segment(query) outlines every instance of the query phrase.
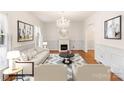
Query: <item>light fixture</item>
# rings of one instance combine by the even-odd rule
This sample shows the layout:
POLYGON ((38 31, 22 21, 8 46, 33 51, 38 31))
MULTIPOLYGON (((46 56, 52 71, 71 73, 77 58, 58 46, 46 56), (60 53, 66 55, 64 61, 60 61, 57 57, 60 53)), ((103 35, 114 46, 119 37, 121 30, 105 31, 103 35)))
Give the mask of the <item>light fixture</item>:
POLYGON ((43 48, 47 48, 47 42, 43 42, 43 48))
POLYGON ((20 57, 20 52, 17 50, 13 51, 11 51, 7 52, 7 58, 9 61, 9 68, 11 69, 15 69, 16 67, 15 61, 20 57))
POLYGON ((63 16, 61 16, 56 22, 57 27, 61 29, 63 29, 68 28, 70 24, 70 20, 66 18, 63 16))

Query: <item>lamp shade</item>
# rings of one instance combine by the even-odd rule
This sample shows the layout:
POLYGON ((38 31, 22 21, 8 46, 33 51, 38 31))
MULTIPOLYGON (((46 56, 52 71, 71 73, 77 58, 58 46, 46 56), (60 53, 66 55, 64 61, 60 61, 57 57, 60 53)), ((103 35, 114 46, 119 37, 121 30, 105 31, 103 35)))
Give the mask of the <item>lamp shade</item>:
POLYGON ((47 45, 47 42, 43 42, 43 45, 47 45))
POLYGON ((13 51, 8 51, 7 54, 7 59, 15 59, 20 57, 20 52, 17 50, 13 51))

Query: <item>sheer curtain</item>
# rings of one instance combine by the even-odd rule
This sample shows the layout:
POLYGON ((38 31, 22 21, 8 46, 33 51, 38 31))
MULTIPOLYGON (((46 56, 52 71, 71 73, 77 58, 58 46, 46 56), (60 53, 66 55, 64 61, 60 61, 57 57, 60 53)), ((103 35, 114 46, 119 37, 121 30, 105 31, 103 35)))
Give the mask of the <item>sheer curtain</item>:
POLYGON ((41 29, 39 28, 41 27, 35 26, 35 47, 42 47, 43 38, 41 29))
POLYGON ((8 65, 8 63, 6 58, 7 50, 9 49, 8 46, 8 25, 7 14, 4 14, 0 13, 0 28, 1 26, 0 31, 2 30, 2 32, 4 35, 4 43, 2 44, 0 44, 0 66, 1 68, 9 66, 8 65))

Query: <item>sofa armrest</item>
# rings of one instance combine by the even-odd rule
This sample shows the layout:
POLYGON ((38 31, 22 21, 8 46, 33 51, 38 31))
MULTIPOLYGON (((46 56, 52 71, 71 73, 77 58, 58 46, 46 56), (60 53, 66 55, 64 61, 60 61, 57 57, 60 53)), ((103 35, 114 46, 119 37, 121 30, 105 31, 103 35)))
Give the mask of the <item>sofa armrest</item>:
POLYGON ((110 67, 107 67, 102 64, 86 64, 82 66, 77 68, 77 70, 74 76, 74 79, 78 81, 109 81, 111 77, 110 67))
MULTIPOLYGON (((25 75, 30 76, 34 76, 34 62, 28 61, 16 61, 16 64, 24 66, 27 65, 31 65, 32 72, 31 70, 32 73, 31 74, 27 73, 29 74, 22 74, 25 75)), ((28 67, 27 66, 27 68, 28 68, 28 67)), ((25 69, 24 68, 24 70, 25 70, 25 69)))

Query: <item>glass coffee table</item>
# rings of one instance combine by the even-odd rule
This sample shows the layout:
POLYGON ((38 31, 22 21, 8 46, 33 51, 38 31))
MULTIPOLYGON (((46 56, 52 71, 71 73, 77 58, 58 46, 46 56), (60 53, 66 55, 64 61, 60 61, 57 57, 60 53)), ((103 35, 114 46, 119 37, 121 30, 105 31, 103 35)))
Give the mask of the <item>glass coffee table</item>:
POLYGON ((67 75, 68 81, 69 81, 73 80, 73 76, 72 63, 73 61, 70 59, 75 56, 72 52, 70 54, 70 51, 66 51, 68 52, 60 52, 59 56, 63 58, 63 59, 62 63, 67 65, 67 75))
POLYGON ((59 56, 64 58, 63 62, 62 60, 63 63, 68 65, 72 63, 72 60, 69 58, 74 57, 74 54, 73 53, 69 53, 63 52, 59 54, 59 56))

